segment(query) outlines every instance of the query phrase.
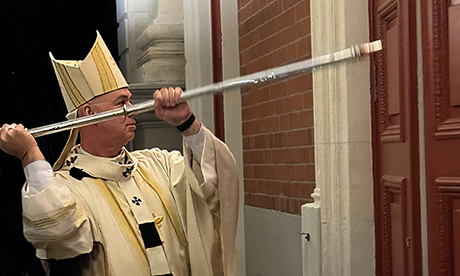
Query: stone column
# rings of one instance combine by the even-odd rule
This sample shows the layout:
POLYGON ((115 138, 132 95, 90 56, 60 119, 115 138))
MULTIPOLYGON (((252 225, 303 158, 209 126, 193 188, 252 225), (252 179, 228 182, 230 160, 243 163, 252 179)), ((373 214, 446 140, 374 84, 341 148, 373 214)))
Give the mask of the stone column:
MULTIPOLYGON (((315 157, 316 181, 317 188, 315 192, 320 194, 321 201, 316 204, 308 204, 302 208, 302 215, 309 215, 313 218, 311 223, 321 224, 321 247, 320 251, 322 267, 311 275, 346 276, 375 274, 375 249, 372 166, 370 81, 369 61, 362 58, 359 62, 340 63, 317 70, 313 73, 314 93, 315 157), (320 205, 320 220, 315 214, 320 205)), ((368 0, 311 0, 312 55, 317 56, 346 48, 352 45, 369 42, 368 0)))
MULTIPOLYGON (((130 90, 133 95, 131 102, 135 103, 151 99, 154 91, 163 87, 176 86, 184 88, 185 84, 184 28, 183 23, 183 5, 182 0, 117 0, 117 17, 120 25, 118 31, 119 43, 120 67, 130 86, 130 90)), ((150 113, 136 116, 137 124, 136 136, 128 147, 134 149, 157 147, 168 149, 182 149, 182 139, 180 134, 174 127, 159 120, 154 114, 150 113)))
POLYGON ((141 54, 138 59, 138 68, 131 74, 131 83, 146 83, 169 84, 173 83, 177 86, 185 87, 185 66, 184 43, 183 8, 182 0, 158 0, 157 16, 141 34, 136 41, 136 48, 141 50, 141 54))

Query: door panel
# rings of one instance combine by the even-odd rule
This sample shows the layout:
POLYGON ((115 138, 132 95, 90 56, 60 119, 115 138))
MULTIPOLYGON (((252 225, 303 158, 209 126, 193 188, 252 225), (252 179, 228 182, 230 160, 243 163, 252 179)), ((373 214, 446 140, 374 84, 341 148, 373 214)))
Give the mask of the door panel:
POLYGON ((415 12, 415 1, 409 0, 392 0, 388 1, 370 0, 371 14, 371 39, 382 39, 384 50, 373 56, 374 93, 373 118, 374 175, 376 239, 376 275, 410 275, 417 276, 421 275, 420 217, 419 184, 418 116, 417 103, 417 80, 415 12))
POLYGON ((422 24, 424 89, 426 170, 427 200, 428 240, 429 270, 431 276, 460 275, 460 247, 459 243, 460 229, 460 95, 459 87, 460 83, 460 0, 428 0, 422 2, 422 24))

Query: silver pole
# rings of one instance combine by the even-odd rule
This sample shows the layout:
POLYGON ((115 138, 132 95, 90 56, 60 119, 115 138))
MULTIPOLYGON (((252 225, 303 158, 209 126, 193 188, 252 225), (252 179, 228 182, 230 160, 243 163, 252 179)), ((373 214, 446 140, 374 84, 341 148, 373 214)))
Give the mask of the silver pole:
MULTIPOLYGON (((203 95, 207 94, 211 94, 232 88, 239 87, 250 84, 254 84, 291 76, 302 74, 321 67, 339 62, 358 58, 363 55, 382 50, 382 45, 380 40, 372 42, 353 46, 344 50, 310 59, 278 67, 254 73, 244 76, 227 80, 217 83, 185 91, 179 100, 183 101, 203 95)), ((29 131, 34 137, 38 137, 93 124, 114 118, 120 116, 128 116, 148 112, 154 110, 154 100, 150 100, 141 103, 87 116, 66 121, 48 125, 31 129, 29 131)))

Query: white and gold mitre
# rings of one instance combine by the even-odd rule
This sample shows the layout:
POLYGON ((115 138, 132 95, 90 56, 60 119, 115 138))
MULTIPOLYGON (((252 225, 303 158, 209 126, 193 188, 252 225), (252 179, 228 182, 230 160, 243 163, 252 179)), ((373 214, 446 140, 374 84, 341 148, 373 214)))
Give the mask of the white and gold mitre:
POLYGON ((87 56, 83 61, 78 61, 56 60, 50 52, 50 56, 61 90, 68 111, 67 118, 75 118, 76 109, 89 101, 95 97, 118 89, 128 87, 128 85, 116 63, 99 33, 97 31, 97 37, 94 45, 87 56))

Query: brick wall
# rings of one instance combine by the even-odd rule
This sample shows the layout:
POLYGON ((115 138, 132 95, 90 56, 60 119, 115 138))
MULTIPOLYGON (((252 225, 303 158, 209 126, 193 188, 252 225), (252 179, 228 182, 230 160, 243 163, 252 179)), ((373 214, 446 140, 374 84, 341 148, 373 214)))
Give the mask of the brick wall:
MULTIPOLYGON (((244 163, 245 204, 258 207, 299 215, 301 205, 312 200, 310 195, 315 187, 312 79, 311 73, 280 81, 260 84, 242 88, 243 149, 244 163)), ((240 75, 244 75, 311 57, 310 14, 310 4, 308 0, 238 0, 239 17, 240 75)))

